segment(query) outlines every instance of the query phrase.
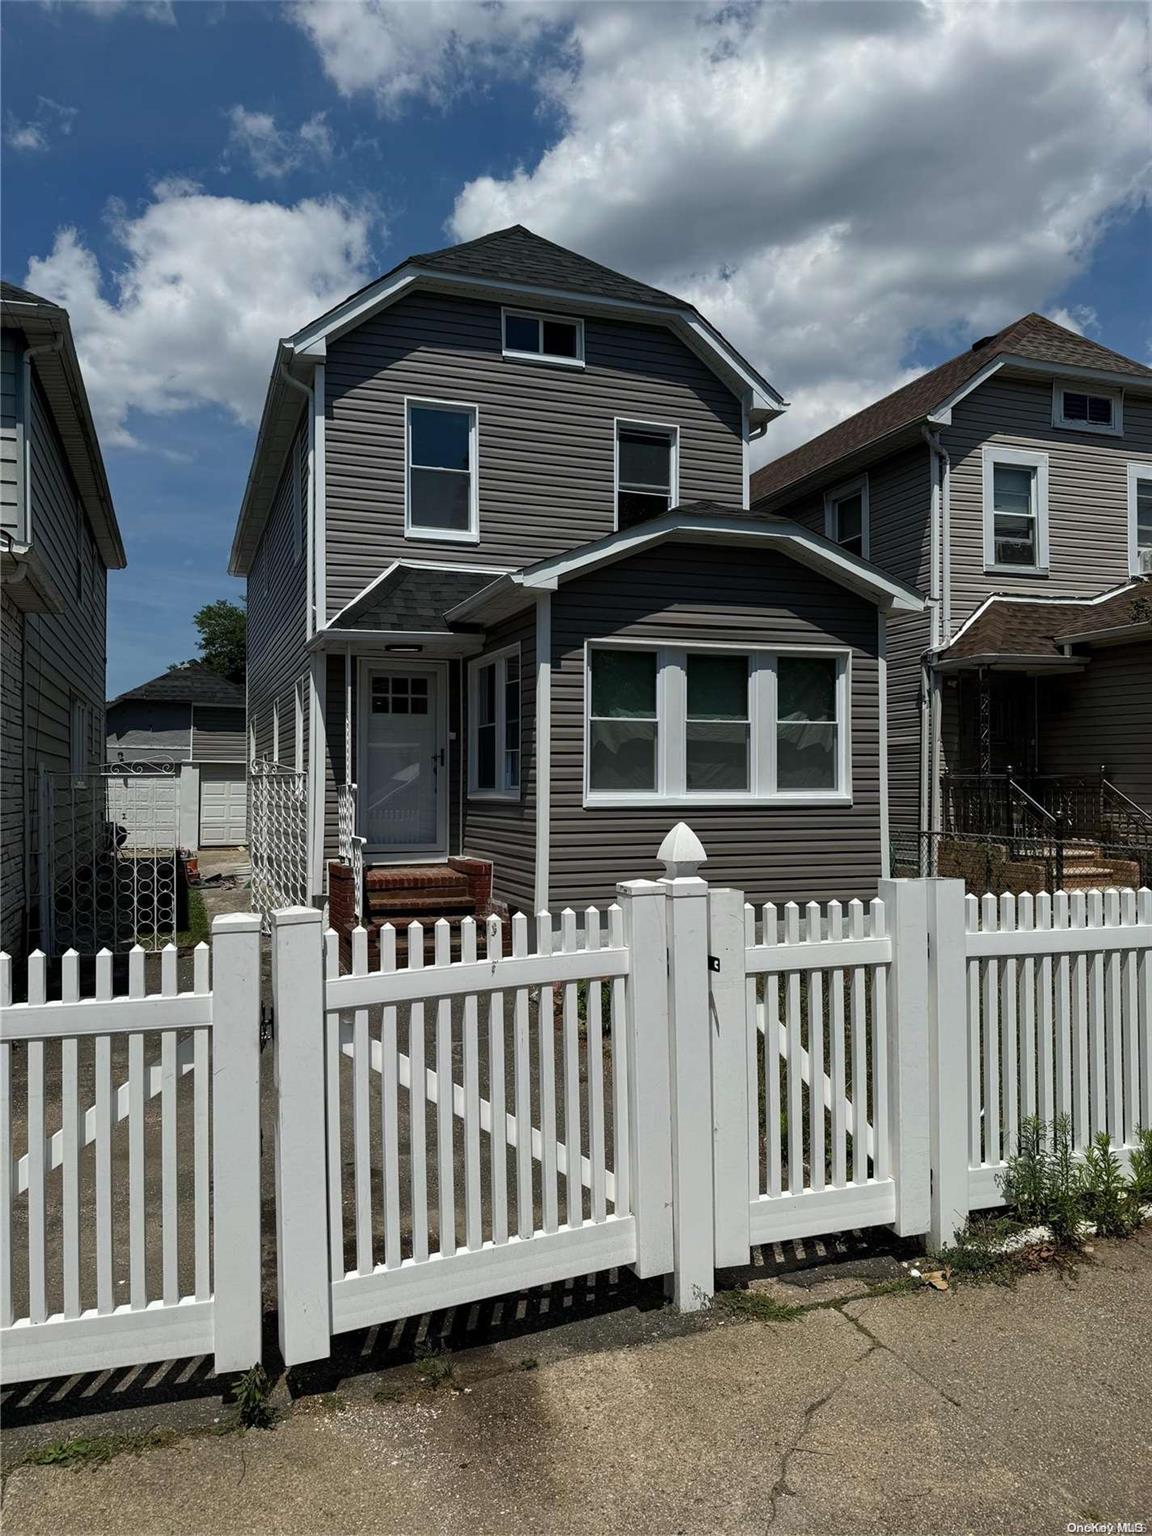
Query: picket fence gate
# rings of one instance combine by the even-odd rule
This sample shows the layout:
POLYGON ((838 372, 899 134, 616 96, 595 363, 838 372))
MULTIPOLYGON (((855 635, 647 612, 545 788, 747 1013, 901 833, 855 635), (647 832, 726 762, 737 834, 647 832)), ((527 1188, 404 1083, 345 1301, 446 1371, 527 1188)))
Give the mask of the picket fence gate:
MULTIPOLYGON (((1124 1159, 1152 1115, 1152 891, 966 898, 958 880, 884 880, 874 901, 751 908, 739 892, 711 888, 698 872, 706 853, 684 824, 661 845, 665 879, 623 882, 609 908, 514 919, 381 931, 378 965, 369 970, 367 932, 353 931, 349 970, 315 909, 283 908, 271 916, 279 1342, 286 1365, 327 1357, 333 1335, 619 1266, 662 1277, 682 1310, 708 1304, 717 1268, 747 1264, 756 1245, 879 1225, 946 1245, 972 1212, 1001 1202, 1003 1171, 1025 1117, 1069 1115, 1078 1152, 1104 1129, 1124 1159)), ((3 1004, 3 1111, 13 1105, 10 1050, 27 1050, 27 1154, 14 1158, 12 1124, 4 1125, 4 1252, 27 1254, 29 1315, 13 1319, 11 1256, 5 1261, 0 1349, 7 1378, 215 1349, 218 1369, 247 1365, 259 1348, 258 1053, 258 918, 233 917, 215 923, 212 986, 200 954, 192 993, 175 994, 175 957, 164 956, 162 996, 142 997, 142 955, 127 999, 111 999, 106 960, 94 1000, 76 1002, 75 966, 62 1003, 3 1004), (194 1081, 195 1289, 181 1296, 172 1252, 177 1171, 174 1080, 191 1069, 194 1081), (146 1225, 140 1104, 159 1090, 163 1284, 159 1297, 144 1289, 146 1225), (130 1301, 114 1305, 110 1267, 117 1213, 110 1131, 128 1115, 130 1301), (77 1158, 95 1141, 96 1307, 77 1295, 77 1158), (45 1178, 60 1166, 63 1178, 63 1309, 50 1316, 45 1297, 45 1178), (44 1125, 43 1045, 60 1038, 63 1123, 50 1135, 44 1125), (96 1103, 80 1116, 75 1071, 76 1040, 96 1037, 96 1103), (112 1092, 108 1041, 128 1035, 128 1084, 112 1092), (209 1239, 205 1140, 210 1045, 213 1151, 209 1239), (142 1037, 161 1030, 160 1065, 143 1069, 142 1037), (14 1195, 28 1212, 27 1243, 13 1224, 14 1195)))
POLYGON ((114 957, 106 950, 95 957, 93 996, 81 997, 81 958, 71 950, 61 958, 60 999, 47 1001, 47 963, 42 953, 29 958, 27 1002, 12 1003, 11 960, 0 956, 0 1377, 4 1383, 211 1354, 218 1371, 244 1370, 260 1359, 259 1032, 260 919, 236 913, 214 919, 211 949, 201 944, 192 956, 191 990, 178 989, 178 952, 171 945, 160 954, 160 990, 146 990, 146 954, 138 947, 129 952, 127 994, 113 994, 114 957))

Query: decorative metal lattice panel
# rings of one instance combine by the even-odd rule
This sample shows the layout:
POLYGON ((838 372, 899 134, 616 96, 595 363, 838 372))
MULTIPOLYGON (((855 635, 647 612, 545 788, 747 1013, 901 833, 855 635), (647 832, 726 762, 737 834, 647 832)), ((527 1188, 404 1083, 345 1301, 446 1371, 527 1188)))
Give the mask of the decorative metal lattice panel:
POLYGON ((252 907, 266 917, 277 908, 307 904, 307 801, 305 774, 265 760, 251 765, 249 772, 250 811, 249 820, 252 907))
POLYGON ((178 925, 180 782, 177 765, 169 760, 98 766, 85 775, 42 770, 39 785, 37 866, 39 886, 40 947, 50 954, 72 948, 86 954, 103 948, 121 952, 135 944, 156 948, 174 938, 178 925))
POLYGON ((358 921, 363 916, 363 885, 364 863, 363 854, 366 840, 355 832, 358 797, 356 784, 346 783, 337 786, 338 836, 339 857, 352 869, 355 898, 355 915, 358 921))

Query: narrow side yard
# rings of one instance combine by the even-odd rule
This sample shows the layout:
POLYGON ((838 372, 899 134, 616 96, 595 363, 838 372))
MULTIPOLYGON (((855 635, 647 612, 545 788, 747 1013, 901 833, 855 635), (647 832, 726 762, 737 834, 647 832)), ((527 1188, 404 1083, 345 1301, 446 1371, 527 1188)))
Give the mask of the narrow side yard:
POLYGON ((830 1278, 796 1298, 815 1305, 785 1321, 765 1321, 719 1307, 691 1329, 666 1332, 644 1323, 608 1337, 596 1348, 566 1349, 563 1328, 385 1372, 348 1376, 334 1391, 296 1400, 273 1430, 187 1437, 92 1466, 18 1466, 7 1479, 3 1513, 7 1536, 93 1532, 219 1533, 456 1532, 843 1532, 1063 1532, 1070 1521, 1141 1521, 1152 1515, 1152 1480, 1147 1453, 1147 1406, 1152 1397, 1152 1228, 1125 1243, 1101 1242, 1075 1269, 1049 1265, 1010 1286, 964 1283, 947 1292, 891 1290, 859 1295, 860 1281, 830 1278))

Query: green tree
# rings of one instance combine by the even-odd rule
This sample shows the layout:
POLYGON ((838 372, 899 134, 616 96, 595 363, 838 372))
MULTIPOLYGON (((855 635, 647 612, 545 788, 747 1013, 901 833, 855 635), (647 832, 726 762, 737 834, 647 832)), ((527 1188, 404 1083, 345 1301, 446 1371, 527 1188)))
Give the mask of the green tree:
POLYGON ((220 599, 203 606, 194 616, 194 622, 199 633, 199 660, 212 670, 236 682, 244 681, 246 665, 246 613, 243 607, 226 599, 220 599))

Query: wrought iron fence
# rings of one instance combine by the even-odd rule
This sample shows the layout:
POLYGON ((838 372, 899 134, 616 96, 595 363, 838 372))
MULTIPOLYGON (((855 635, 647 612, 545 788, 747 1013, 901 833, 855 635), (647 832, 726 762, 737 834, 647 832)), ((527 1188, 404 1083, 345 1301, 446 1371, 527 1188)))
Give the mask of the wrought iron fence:
POLYGON ((356 919, 359 921, 363 914, 363 882, 364 864, 363 855, 366 839, 355 833, 358 793, 356 784, 345 783, 337 786, 338 842, 339 858, 352 869, 356 919))
POLYGON ((308 899, 307 860, 307 795, 305 773, 265 760, 250 765, 249 774, 250 808, 249 812, 252 907, 267 918, 275 908, 306 904, 308 899))
POLYGON ((82 775, 41 769, 38 789, 37 856, 39 947, 51 955, 71 948, 87 954, 103 948, 122 952, 135 944, 156 948, 176 936, 183 882, 179 861, 180 783, 177 764, 168 759, 100 765, 82 775))

